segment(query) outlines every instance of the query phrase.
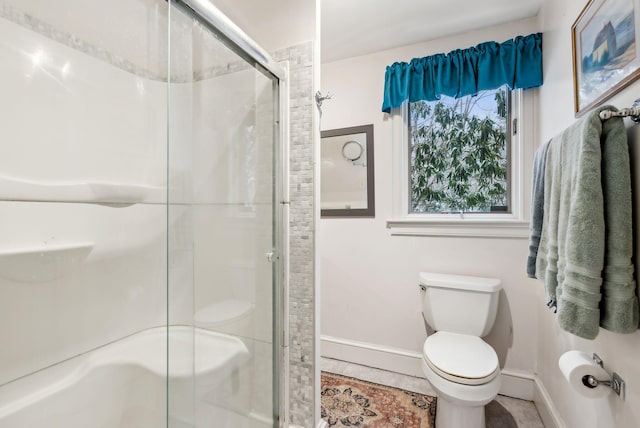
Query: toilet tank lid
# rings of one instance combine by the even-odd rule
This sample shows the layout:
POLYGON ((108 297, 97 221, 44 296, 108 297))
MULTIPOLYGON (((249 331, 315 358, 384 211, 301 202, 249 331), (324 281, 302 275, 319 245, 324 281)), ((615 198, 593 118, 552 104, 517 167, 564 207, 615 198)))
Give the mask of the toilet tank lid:
POLYGON ((420 284, 426 286, 453 288, 490 293, 499 291, 502 287, 500 279, 492 278, 469 276, 423 272, 419 273, 420 280, 420 284))

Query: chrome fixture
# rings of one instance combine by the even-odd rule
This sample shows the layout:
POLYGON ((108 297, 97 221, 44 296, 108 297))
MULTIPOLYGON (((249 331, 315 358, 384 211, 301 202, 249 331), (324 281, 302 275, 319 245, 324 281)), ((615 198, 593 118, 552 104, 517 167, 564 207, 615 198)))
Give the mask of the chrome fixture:
POLYGON ((318 90, 315 94, 315 99, 317 107, 320 111, 324 100, 332 99, 333 95, 329 92, 328 91, 326 95, 323 95, 321 91, 318 90))
POLYGON ((636 123, 640 123, 640 98, 634 101, 631 108, 624 108, 617 112, 610 110, 604 110, 599 113, 600 120, 606 120, 612 117, 630 117, 632 121, 636 123))
MULTIPOLYGON (((611 380, 600 380, 596 379, 593 375, 584 375, 582 378, 582 382, 585 387, 592 389, 597 387, 601 385, 610 387, 615 393, 623 399, 625 398, 625 383, 621 377, 615 372, 611 376, 611 380)), ((594 363, 600 367, 604 370, 604 364, 602 359, 598 355, 594 353, 593 358, 594 363)))

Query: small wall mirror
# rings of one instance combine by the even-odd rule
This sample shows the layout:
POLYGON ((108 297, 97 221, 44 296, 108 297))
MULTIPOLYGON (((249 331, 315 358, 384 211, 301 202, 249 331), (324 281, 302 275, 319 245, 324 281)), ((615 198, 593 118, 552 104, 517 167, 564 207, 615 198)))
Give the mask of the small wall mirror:
POLYGON ((374 190, 374 162, 373 139, 373 124, 361 126, 321 131, 321 217, 371 217, 375 217, 374 190))

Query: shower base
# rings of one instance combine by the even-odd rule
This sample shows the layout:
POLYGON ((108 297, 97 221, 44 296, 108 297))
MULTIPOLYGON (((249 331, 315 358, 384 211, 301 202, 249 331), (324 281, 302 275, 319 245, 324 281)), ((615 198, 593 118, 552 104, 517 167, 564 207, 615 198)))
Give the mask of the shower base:
POLYGON ((236 337, 185 326, 153 327, 12 382, 0 387, 0 428, 157 428, 166 425, 167 414, 172 427, 193 427, 216 421, 215 426, 233 428, 257 426, 253 418, 219 402, 217 396, 234 396, 234 386, 241 382, 240 376, 250 362, 251 356, 244 342, 236 337))

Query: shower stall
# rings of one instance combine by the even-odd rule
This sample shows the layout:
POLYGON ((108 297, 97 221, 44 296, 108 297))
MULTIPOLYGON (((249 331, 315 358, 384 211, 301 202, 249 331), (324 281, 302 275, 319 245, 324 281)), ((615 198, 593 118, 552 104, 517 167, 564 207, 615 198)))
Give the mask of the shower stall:
POLYGON ((287 159, 282 108, 285 70, 206 0, 63 0, 0 0, 0 357, 0 428, 130 428, 186 427, 246 428, 281 427, 283 416, 287 248, 287 159))

